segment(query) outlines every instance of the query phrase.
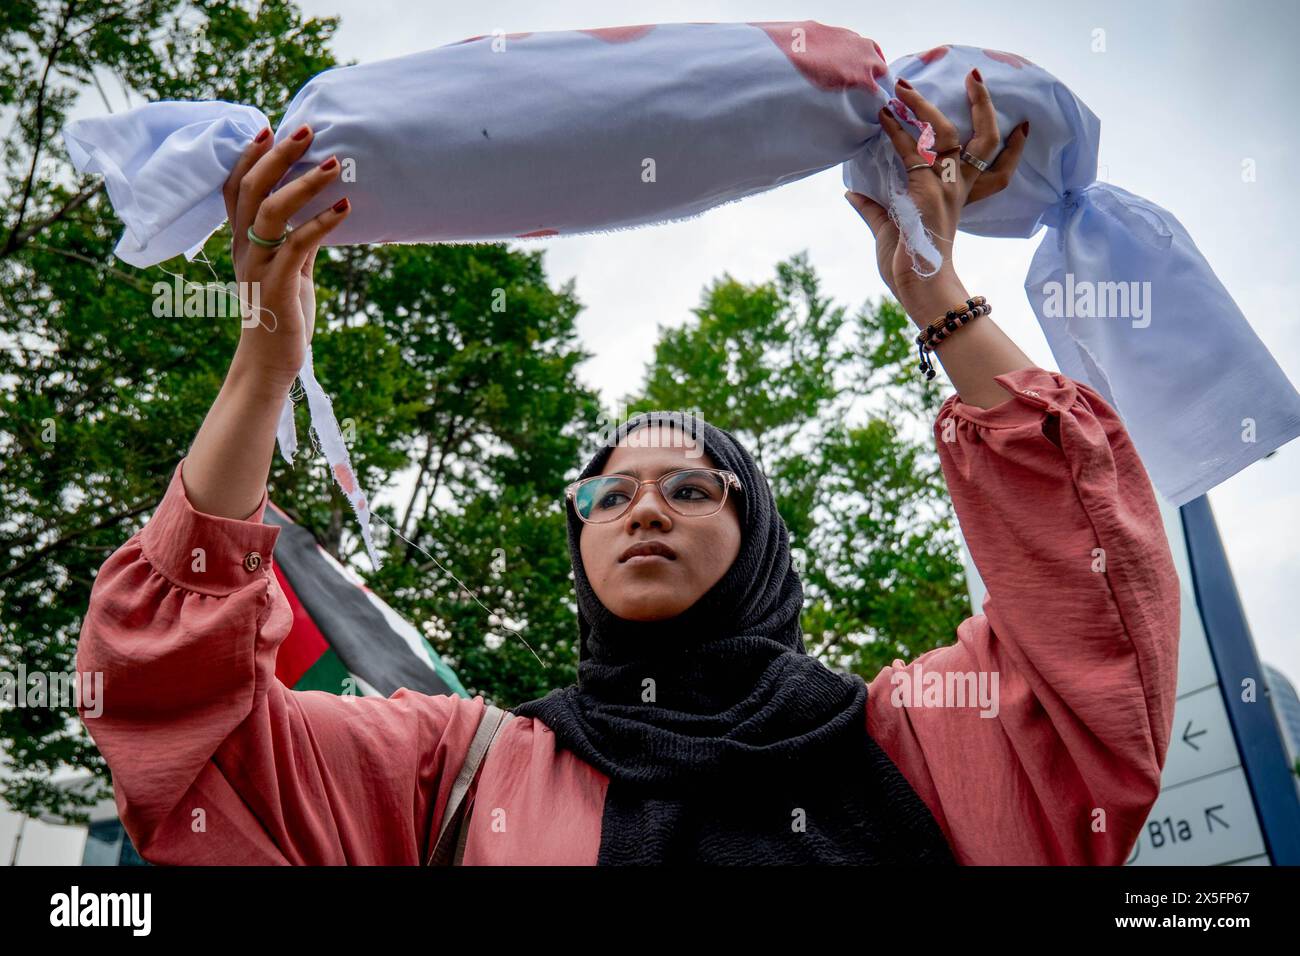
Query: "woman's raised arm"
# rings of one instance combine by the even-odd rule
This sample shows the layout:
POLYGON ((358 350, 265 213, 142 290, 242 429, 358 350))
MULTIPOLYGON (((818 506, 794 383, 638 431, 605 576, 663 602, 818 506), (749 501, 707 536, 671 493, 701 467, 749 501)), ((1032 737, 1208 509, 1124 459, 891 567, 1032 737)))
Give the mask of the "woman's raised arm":
POLYGON ((272 572, 278 528, 262 523, 277 422, 311 337, 315 309, 312 270, 320 240, 347 215, 346 201, 318 215, 273 247, 250 241, 248 233, 272 242, 285 234, 287 220, 339 173, 333 158, 273 194, 271 190, 312 141, 306 126, 275 146, 267 129, 252 142, 225 186, 236 275, 261 306, 247 317, 226 381, 154 517, 103 564, 94 584, 77 651, 77 670, 103 674, 102 709, 78 711, 112 771, 116 803, 126 830, 145 860, 167 864, 418 864, 426 861, 430 841, 485 702, 399 690, 391 698, 360 698, 288 689, 275 676, 276 652, 292 626, 292 611, 272 572))
MULTIPOLYGON (((870 684, 867 726, 933 811, 961 863, 1122 864, 1158 792, 1173 720, 1179 628, 1179 584, 1150 480, 1117 413, 1093 389, 1065 376, 1036 367, 989 318, 978 318, 958 329, 934 349, 959 392, 946 400, 934 424, 940 458, 964 537, 987 589, 984 611, 961 624, 955 643, 883 669, 870 684)), ((923 328, 970 297, 952 267, 951 248, 962 206, 1006 187, 1029 129, 1021 124, 985 172, 955 156, 946 169, 925 167, 912 138, 886 110, 881 120, 908 172, 909 192, 945 257, 936 275, 919 279, 889 213, 865 195, 847 195, 874 232, 881 275, 918 327, 923 328)), ((988 161, 1001 142, 989 93, 974 70, 966 79, 974 135, 965 149, 988 161)), ((960 145, 948 119, 900 79, 898 95, 918 118, 933 125, 940 155, 960 145)))
POLYGON ((870 684, 868 727, 934 812, 962 863, 1118 865, 1125 860, 1157 795, 1171 733, 1176 692, 1180 599, 1178 580, 1151 483, 1116 412, 1094 390, 1061 374, 1030 367, 998 377, 1009 399, 988 410, 949 397, 934 423, 940 458, 963 534, 987 590, 983 612, 959 626, 956 643, 884 669, 870 684))
POLYGON ((103 695, 95 709, 78 708, 82 720, 112 771, 115 801, 126 831, 145 860, 168 865, 422 864, 482 711, 483 700, 399 690, 387 699, 290 690, 275 676, 277 650, 292 627, 292 612, 272 570, 278 527, 261 523, 265 497, 247 522, 195 511, 184 492, 182 460, 155 515, 107 560, 96 577, 75 657, 78 672, 103 674, 103 695))

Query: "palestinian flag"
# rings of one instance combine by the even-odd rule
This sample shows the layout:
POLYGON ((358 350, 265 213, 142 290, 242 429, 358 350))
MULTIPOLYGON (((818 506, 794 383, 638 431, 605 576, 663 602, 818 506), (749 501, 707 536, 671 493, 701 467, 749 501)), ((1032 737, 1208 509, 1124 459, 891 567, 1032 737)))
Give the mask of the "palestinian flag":
POLYGON ((294 612, 292 629, 278 650, 276 674, 284 685, 295 690, 311 690, 387 697, 403 686, 429 695, 450 694, 470 696, 420 631, 369 590, 356 574, 342 565, 318 544, 313 535, 272 504, 268 504, 264 520, 281 528, 275 547, 274 573, 294 612))

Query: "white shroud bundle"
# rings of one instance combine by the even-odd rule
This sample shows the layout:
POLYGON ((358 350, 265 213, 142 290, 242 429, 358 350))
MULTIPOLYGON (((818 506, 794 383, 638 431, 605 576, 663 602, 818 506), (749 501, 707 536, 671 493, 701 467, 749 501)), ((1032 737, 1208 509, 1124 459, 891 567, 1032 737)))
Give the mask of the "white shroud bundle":
MULTIPOLYGON (((1121 412, 1157 488, 1176 505, 1189 501, 1300 433, 1300 398, 1176 219, 1167 210, 1096 178, 1100 122, 1067 87, 1025 57, 950 44, 886 64, 877 44, 851 31, 807 22, 685 23, 481 37, 398 58, 325 71, 305 85, 285 111, 276 139, 310 123, 315 140, 284 183, 337 154, 345 173, 290 222, 296 226, 347 194, 353 211, 326 241, 331 245, 383 242, 471 242, 600 232, 686 218, 842 163, 844 184, 890 207, 921 275, 934 273, 939 254, 906 195, 902 166, 876 118, 886 103, 928 143, 933 133, 892 96, 895 77, 904 77, 953 121, 965 142, 971 132, 963 77, 978 65, 996 105, 1002 137, 1025 118, 1033 131, 1014 179, 1004 191, 965 208, 959 228, 984 236, 1027 237, 1048 226, 1024 286, 1062 371, 1096 388, 1121 412), (1252 440, 1243 440, 1243 421, 1253 422, 1252 440)), ((63 135, 76 169, 103 174, 114 208, 127 227, 115 251, 125 262, 145 268, 182 253, 191 259, 226 218, 221 188, 244 149, 269 120, 254 107, 220 102, 167 102, 68 124, 63 135)), ((324 454, 357 513, 371 560, 378 566, 368 506, 309 355, 300 376, 324 454)), ((292 461, 296 446, 290 405, 278 433, 282 455, 292 461)))

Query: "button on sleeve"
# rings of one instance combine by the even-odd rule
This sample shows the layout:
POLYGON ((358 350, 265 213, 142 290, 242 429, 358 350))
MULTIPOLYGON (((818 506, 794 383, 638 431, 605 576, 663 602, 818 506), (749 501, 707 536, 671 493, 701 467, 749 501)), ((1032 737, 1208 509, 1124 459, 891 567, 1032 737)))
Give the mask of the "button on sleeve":
POLYGON ((271 559, 280 528, 262 523, 268 496, 266 492, 252 515, 243 520, 215 516, 195 510, 186 496, 182 478, 184 461, 177 466, 159 509, 142 530, 141 545, 145 556, 159 573, 178 586, 202 594, 225 595, 271 573, 271 559))

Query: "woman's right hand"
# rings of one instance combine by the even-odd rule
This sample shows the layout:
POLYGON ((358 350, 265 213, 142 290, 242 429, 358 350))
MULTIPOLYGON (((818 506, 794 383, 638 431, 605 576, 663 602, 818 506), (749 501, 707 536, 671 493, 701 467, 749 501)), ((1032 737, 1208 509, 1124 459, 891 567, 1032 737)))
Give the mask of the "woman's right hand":
POLYGON ((275 145, 269 128, 261 132, 248 146, 222 189, 232 230, 232 261, 241 290, 257 289, 255 299, 243 290, 245 322, 232 366, 238 366, 267 389, 287 393, 303 363, 315 323, 314 262, 321 242, 348 214, 349 206, 346 198, 293 230, 283 245, 268 249, 247 238, 250 224, 255 235, 272 241, 285 234, 288 221, 338 176, 340 167, 336 157, 330 156, 322 164, 271 194, 273 188, 309 148, 314 134, 305 124, 290 137, 275 145))
POLYGON ((905 130, 888 105, 880 110, 879 119, 907 171, 908 194, 944 258, 935 274, 921 279, 913 270, 912 251, 902 240, 897 225, 883 206, 865 195, 848 191, 845 196, 867 223, 875 238, 878 270, 890 291, 921 329, 967 297, 953 267, 952 250, 963 207, 1004 190, 1013 177, 1024 148, 1029 128, 1028 121, 1017 126, 1002 144, 992 97, 976 68, 966 74, 965 85, 973 135, 962 145, 954 123, 902 78, 896 80, 897 97, 920 120, 931 124, 936 136, 935 151, 952 155, 926 169, 915 138, 905 130), (959 159, 959 145, 978 157, 995 157, 985 172, 959 159))

